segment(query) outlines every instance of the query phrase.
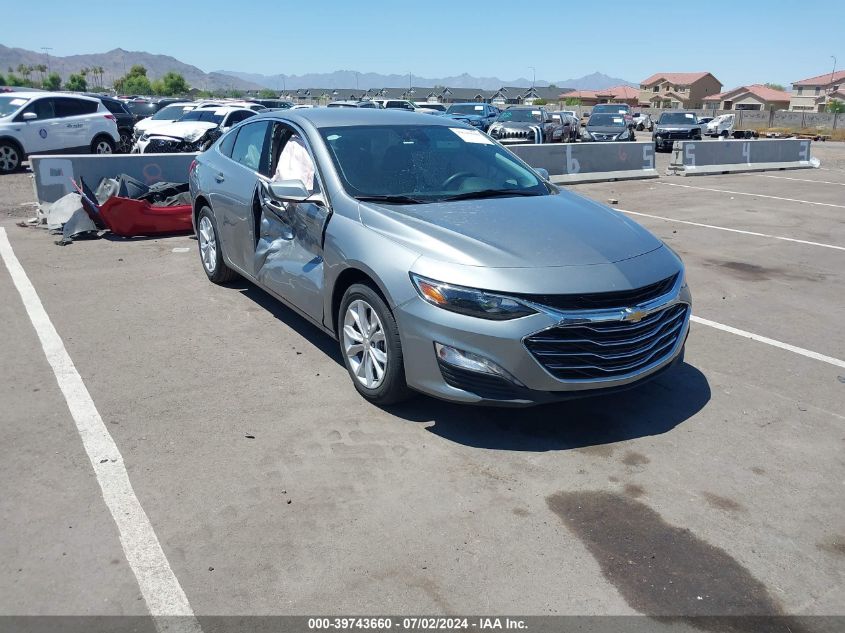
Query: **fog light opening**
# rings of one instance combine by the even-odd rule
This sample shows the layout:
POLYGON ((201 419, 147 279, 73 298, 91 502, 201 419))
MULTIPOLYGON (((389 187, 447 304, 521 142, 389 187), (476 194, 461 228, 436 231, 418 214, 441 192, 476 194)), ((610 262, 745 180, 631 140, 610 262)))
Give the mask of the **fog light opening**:
POLYGON ((434 343, 436 354, 440 362, 466 370, 491 375, 499 376, 521 387, 525 387, 522 383, 508 372, 490 359, 484 357, 473 353, 435 342, 434 343))

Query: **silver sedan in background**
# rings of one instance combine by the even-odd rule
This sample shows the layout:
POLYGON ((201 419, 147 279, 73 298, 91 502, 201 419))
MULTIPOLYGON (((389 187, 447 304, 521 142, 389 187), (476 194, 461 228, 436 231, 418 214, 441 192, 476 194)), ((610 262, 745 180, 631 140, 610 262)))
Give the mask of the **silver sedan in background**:
POLYGON ((680 258, 660 240, 621 213, 550 184, 542 170, 534 170, 482 132, 447 118, 397 111, 316 108, 259 115, 231 130, 197 158, 189 173, 201 262, 210 281, 222 283, 240 275, 262 288, 338 340, 345 365, 358 392, 381 406, 397 402, 417 391, 451 401, 505 405, 528 405, 631 387, 680 361, 689 327, 691 297, 680 258))

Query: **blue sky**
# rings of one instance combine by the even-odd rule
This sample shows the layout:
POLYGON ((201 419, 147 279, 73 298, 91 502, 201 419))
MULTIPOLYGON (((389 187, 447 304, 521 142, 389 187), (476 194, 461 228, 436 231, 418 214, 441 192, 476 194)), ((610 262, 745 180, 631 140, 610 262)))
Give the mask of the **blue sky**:
POLYGON ((117 47, 170 55, 207 71, 222 69, 248 72, 297 74, 346 70, 439 77, 466 73, 510 79, 531 76, 533 65, 538 79, 556 81, 597 71, 636 82, 655 72, 710 71, 728 87, 757 82, 787 83, 830 71, 836 54, 839 68, 845 68, 845 1, 787 3, 709 0, 694 2, 631 0, 521 2, 517 0, 482 0, 442 2, 438 0, 335 0, 238 2, 234 0, 146 0, 139 2, 89 0, 78 4, 62 0, 16 3, 13 12, 5 11, 1 44, 34 50, 51 45, 53 55, 103 52, 117 47), (515 25, 522 24, 521 34, 515 35, 515 25))

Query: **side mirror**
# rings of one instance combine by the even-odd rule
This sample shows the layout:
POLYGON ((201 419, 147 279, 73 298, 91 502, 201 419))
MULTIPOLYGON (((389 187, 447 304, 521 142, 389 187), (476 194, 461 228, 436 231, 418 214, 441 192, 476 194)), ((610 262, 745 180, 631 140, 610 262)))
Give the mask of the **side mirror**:
POLYGON ((302 202, 309 198, 309 193, 304 184, 301 180, 284 180, 270 183, 269 188, 271 193, 277 200, 285 202, 302 202))
POLYGON ((549 175, 549 171, 544 168, 535 168, 534 170, 544 181, 548 181, 550 176, 549 175))
POLYGON ((24 121, 28 121, 35 120, 38 118, 36 113, 29 111, 31 112, 27 112, 23 113, 22 117, 24 121))

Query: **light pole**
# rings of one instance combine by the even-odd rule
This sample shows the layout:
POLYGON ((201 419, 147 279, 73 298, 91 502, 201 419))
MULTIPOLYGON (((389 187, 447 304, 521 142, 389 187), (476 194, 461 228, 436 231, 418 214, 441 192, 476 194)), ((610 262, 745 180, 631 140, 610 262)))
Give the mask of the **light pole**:
POLYGON ((54 50, 53 49, 52 47, 41 47, 41 49, 44 53, 47 59, 47 72, 49 75, 50 71, 50 56, 48 51, 54 50))
POLYGON ((533 67, 529 67, 532 71, 532 91, 535 87, 536 79, 536 69, 533 67))

